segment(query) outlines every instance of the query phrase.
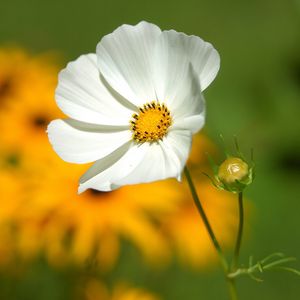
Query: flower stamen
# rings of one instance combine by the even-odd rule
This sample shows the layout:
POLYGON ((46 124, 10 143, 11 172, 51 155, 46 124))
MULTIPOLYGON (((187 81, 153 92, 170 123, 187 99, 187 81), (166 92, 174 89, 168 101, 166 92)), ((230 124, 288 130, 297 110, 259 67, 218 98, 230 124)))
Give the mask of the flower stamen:
POLYGON ((158 102, 152 101, 151 103, 147 103, 139 108, 139 113, 134 113, 130 122, 133 133, 133 138, 136 142, 140 143, 149 142, 154 142, 159 140, 163 138, 167 133, 168 129, 172 123, 172 118, 169 110, 165 105, 158 102))

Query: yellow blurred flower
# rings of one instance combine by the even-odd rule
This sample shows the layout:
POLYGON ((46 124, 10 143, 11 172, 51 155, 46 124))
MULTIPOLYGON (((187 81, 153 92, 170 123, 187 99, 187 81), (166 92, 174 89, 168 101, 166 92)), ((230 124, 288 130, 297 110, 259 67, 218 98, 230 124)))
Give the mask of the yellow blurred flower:
POLYGON ((92 255, 103 269, 110 268, 118 258, 120 246, 120 237, 129 240, 142 252, 146 259, 152 263, 166 261, 170 255, 168 244, 158 226, 158 222, 164 215, 169 214, 177 209, 178 204, 182 199, 182 194, 172 183, 164 182, 125 187, 114 192, 102 192, 91 190, 77 196, 77 179, 83 167, 79 165, 70 166, 58 159, 54 164, 47 164, 44 176, 31 193, 31 199, 23 208, 19 215, 23 223, 27 220, 31 225, 21 227, 21 252, 26 252, 28 247, 32 247, 25 241, 38 240, 51 262, 58 264, 65 262, 85 263, 92 255))
POLYGON ((16 48, 2 48, 0 51, 0 127, 1 134, 0 139, 0 145, 3 144, 18 152, 22 151, 25 152, 29 151, 35 154, 44 153, 49 146, 47 140, 45 130, 47 125, 51 119, 62 116, 61 112, 57 109, 54 99, 54 93, 57 82, 58 67, 46 56, 39 56, 33 57, 23 50, 16 48))
POLYGON ((87 283, 85 289, 85 300, 158 300, 158 298, 147 291, 143 289, 130 287, 126 284, 117 284, 110 293, 107 288, 103 283, 98 280, 94 279, 90 279, 87 283))

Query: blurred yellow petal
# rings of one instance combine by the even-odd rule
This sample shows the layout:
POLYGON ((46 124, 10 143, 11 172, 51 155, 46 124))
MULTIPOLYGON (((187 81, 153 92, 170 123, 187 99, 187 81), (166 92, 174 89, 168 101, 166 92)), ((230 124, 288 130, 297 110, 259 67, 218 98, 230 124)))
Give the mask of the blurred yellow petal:
POLYGON ((21 179, 18 175, 13 172, 6 171, 0 169, 0 181, 1 185, 0 192, 0 207, 1 205, 0 214, 0 223, 11 222, 13 218, 21 203, 21 198, 25 188, 21 179))
POLYGON ((142 289, 134 288, 130 288, 125 284, 119 284, 114 290, 112 295, 111 300, 158 300, 158 298, 157 297, 142 289))
POLYGON ((123 283, 117 283, 110 292, 104 283, 96 279, 89 279, 85 285, 85 295, 84 299, 87 300, 158 300, 158 297, 145 290, 140 288, 132 287, 130 285, 123 283))
POLYGON ((87 259, 93 252, 93 250, 95 246, 96 238, 94 224, 89 222, 86 220, 87 221, 79 225, 77 229, 74 233, 72 248, 72 255, 77 263, 84 263, 87 259))
POLYGON ((39 227, 34 223, 30 222, 29 224, 23 224, 23 226, 20 226, 18 234, 17 244, 17 248, 20 255, 26 260, 31 259, 36 256, 39 252, 41 246, 40 239, 41 233, 39 227))
POLYGON ((146 259, 152 263, 158 263, 162 264, 168 260, 170 255, 170 250, 167 242, 165 238, 158 229, 154 227, 145 217, 139 216, 129 215, 128 217, 121 220, 119 229, 123 235, 133 241, 142 251, 146 259))
POLYGON ((86 285, 85 292, 85 300, 108 300, 110 299, 109 292, 103 283, 98 280, 94 279, 90 279, 86 285))
POLYGON ((109 270, 116 264, 118 256, 119 256, 120 252, 120 242, 116 234, 110 233, 112 232, 108 232, 101 235, 97 253, 96 258, 101 269, 104 272, 109 270))

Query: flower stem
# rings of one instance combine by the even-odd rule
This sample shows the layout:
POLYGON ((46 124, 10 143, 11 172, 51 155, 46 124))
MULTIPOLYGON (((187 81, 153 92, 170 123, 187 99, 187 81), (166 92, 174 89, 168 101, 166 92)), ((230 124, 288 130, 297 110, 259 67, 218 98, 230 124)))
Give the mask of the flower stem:
POLYGON ((187 179, 188 183, 194 202, 203 221, 208 233, 219 256, 221 261, 222 266, 225 272, 229 271, 228 270, 228 265, 227 261, 219 244, 216 238, 208 219, 201 203, 196 190, 189 171, 187 167, 185 167, 184 172, 187 179))
POLYGON ((229 289, 230 297, 231 300, 238 300, 236 288, 234 279, 227 278, 229 279, 227 279, 228 281, 228 285, 229 289))
POLYGON ((185 166, 184 171, 194 202, 202 219, 208 233, 215 248, 217 252, 226 277, 226 281, 228 284, 228 286, 230 294, 230 299, 233 300, 238 300, 236 290, 234 279, 228 278, 229 268, 225 255, 224 255, 220 245, 217 240, 212 228, 207 217, 200 200, 197 193, 196 189, 187 166, 185 166))
POLYGON ((238 268, 238 264, 240 251, 242 239, 243 230, 244 218, 243 198, 243 193, 241 192, 239 192, 238 196, 239 214, 239 224, 237 238, 234 253, 232 266, 232 270, 234 271, 238 268))

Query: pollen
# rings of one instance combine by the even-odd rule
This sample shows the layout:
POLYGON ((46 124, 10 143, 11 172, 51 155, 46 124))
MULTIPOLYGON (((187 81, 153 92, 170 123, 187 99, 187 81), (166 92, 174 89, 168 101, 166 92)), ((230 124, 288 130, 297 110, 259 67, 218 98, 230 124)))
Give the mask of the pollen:
POLYGON ((172 118, 169 110, 165 105, 158 102, 153 101, 145 104, 139 108, 139 113, 134 113, 130 122, 134 140, 139 143, 150 142, 154 142, 162 139, 167 133, 169 128, 172 123, 172 118))

